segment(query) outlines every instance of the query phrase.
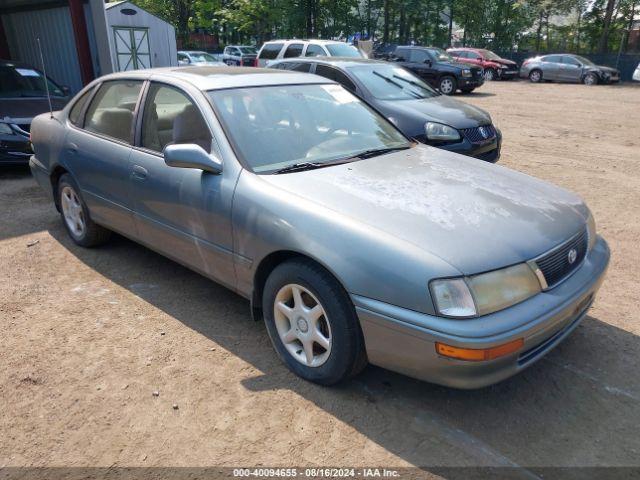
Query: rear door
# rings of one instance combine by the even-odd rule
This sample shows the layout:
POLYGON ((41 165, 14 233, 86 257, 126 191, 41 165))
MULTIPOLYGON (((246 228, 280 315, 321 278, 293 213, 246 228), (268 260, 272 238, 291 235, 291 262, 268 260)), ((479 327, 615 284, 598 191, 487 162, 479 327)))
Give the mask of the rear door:
POLYGON ((228 285, 233 283, 232 243, 230 217, 232 194, 237 176, 232 169, 223 169, 223 173, 216 175, 197 169, 169 167, 164 161, 163 148, 170 144, 197 144, 210 153, 219 154, 202 109, 190 94, 174 86, 157 82, 150 82, 140 118, 136 145, 131 154, 131 181, 136 225, 142 242, 172 258, 208 276, 228 285))
POLYGON ((558 55, 548 55, 541 58, 541 66, 543 73, 543 79, 548 80, 553 80, 557 81, 561 79, 562 56, 558 55))
POLYGON ((139 80, 117 80, 104 82, 99 88, 88 106, 83 118, 78 118, 76 125, 70 124, 61 159, 67 166, 79 185, 84 199, 95 221, 131 237, 136 237, 132 211, 133 207, 129 181, 131 147, 134 129, 133 124, 143 83, 139 80))

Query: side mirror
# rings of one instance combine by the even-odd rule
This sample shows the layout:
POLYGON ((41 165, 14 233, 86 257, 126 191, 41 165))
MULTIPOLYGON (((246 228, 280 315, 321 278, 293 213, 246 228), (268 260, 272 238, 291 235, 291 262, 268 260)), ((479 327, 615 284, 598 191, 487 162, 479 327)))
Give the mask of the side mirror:
POLYGON ((432 61, 429 59, 427 59, 423 62, 428 66, 432 66, 432 61))
POLYGON ((197 169, 214 174, 220 174, 222 171, 222 163, 212 155, 208 154, 202 147, 196 144, 173 144, 165 147, 163 151, 165 163, 169 166, 179 168, 190 168, 197 169))
POLYGON ((64 85, 60 87, 64 95, 65 96, 69 96, 71 92, 71 90, 69 86, 64 85))

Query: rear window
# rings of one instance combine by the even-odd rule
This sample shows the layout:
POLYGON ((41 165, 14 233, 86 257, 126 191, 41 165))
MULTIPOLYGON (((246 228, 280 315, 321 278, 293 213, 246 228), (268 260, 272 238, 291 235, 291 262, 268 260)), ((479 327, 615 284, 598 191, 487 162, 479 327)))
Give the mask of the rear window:
POLYGON ((259 54, 259 58, 268 60, 272 59, 276 59, 278 54, 280 51, 283 45, 282 43, 274 43, 272 44, 265 44, 259 54))

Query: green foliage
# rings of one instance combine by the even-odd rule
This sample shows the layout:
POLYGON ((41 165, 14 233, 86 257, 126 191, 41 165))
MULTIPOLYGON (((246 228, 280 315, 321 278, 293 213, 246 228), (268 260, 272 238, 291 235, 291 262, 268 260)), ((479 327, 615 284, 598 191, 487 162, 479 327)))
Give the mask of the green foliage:
POLYGON ((592 52, 603 49, 613 51, 620 50, 625 32, 633 19, 640 20, 640 0, 132 0, 138 5, 172 23, 184 42, 188 42, 188 32, 198 27, 216 35, 221 44, 236 43, 260 43, 271 38, 344 38, 356 32, 379 41, 385 39, 393 43, 406 43, 413 42, 444 47, 450 45, 450 32, 460 34, 459 43, 469 46, 486 47, 497 51, 522 50, 545 52, 555 50, 582 52, 592 52))

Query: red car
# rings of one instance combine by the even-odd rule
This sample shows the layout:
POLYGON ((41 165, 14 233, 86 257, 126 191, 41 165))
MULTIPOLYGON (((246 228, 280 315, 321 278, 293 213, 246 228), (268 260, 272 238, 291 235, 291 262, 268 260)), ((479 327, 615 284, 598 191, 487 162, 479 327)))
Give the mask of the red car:
POLYGON ((515 78, 518 74, 518 68, 516 62, 502 58, 490 50, 471 48, 451 48, 446 51, 458 61, 475 65, 480 66, 484 69, 485 80, 509 79, 515 78))

